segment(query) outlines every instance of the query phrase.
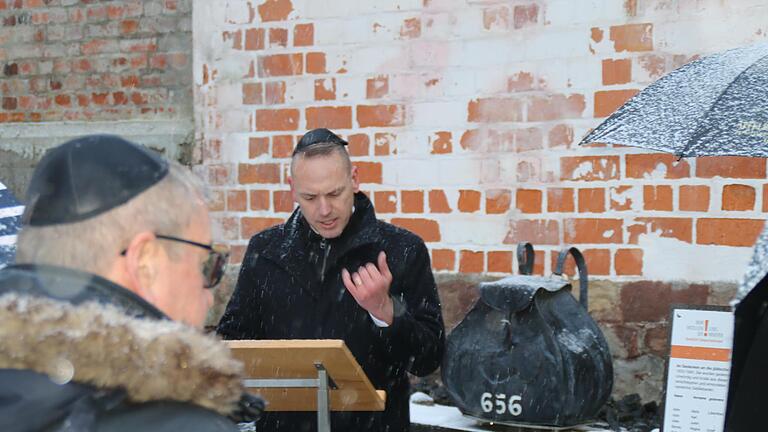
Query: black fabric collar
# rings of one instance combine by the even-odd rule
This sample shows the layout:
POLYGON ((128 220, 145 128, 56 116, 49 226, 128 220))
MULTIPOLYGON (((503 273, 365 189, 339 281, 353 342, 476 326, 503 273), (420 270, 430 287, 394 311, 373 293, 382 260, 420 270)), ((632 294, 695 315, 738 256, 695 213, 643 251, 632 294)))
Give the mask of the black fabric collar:
MULTIPOLYGON (((275 237, 261 253, 262 256, 279 264, 294 274, 299 274, 304 271, 307 255, 306 249, 314 243, 322 241, 322 237, 313 231, 298 207, 282 227, 282 235, 275 237)), ((327 240, 331 245, 337 258, 341 258, 350 251, 364 245, 378 242, 382 239, 376 220, 375 211, 371 202, 365 194, 358 192, 354 198, 355 209, 347 226, 339 237, 327 240)))
POLYGON ((140 318, 169 319, 165 314, 141 297, 119 285, 97 275, 57 266, 28 264, 15 264, 0 270, 0 295, 11 292, 29 295, 46 297, 70 303, 76 305, 91 301, 118 306, 128 315, 140 318))

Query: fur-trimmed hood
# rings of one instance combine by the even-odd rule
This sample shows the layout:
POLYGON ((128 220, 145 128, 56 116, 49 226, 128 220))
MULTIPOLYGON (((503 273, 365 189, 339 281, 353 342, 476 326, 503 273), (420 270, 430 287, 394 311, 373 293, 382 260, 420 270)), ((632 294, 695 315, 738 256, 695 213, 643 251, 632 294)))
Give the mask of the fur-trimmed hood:
POLYGON ((100 388, 123 388, 132 402, 142 402, 170 400, 194 404, 226 415, 232 412, 243 391, 241 379, 242 364, 232 357, 227 347, 215 337, 206 335, 189 326, 168 320, 135 318, 126 314, 117 307, 93 302, 76 305, 47 298, 10 293, 0 296, 0 368, 32 370, 49 376, 57 383, 78 382, 100 388))

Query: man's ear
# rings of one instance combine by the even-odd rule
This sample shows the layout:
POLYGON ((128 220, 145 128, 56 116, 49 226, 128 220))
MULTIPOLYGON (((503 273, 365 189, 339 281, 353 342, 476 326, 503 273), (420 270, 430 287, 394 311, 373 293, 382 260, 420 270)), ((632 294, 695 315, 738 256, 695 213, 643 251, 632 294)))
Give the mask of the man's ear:
POLYGON ((160 250, 160 246, 156 241, 155 234, 149 231, 144 231, 134 236, 126 249, 125 257, 126 261, 126 276, 129 289, 151 303, 153 303, 155 296, 153 292, 154 283, 157 273, 157 267, 160 250))
POLYGON ((297 193, 294 186, 293 181, 291 176, 287 176, 286 180, 290 188, 291 195, 294 202, 298 203, 298 198, 297 193))
POLYGON ((358 171, 358 167, 354 165, 352 165, 351 171, 351 175, 353 190, 355 193, 359 192, 359 184, 358 171))

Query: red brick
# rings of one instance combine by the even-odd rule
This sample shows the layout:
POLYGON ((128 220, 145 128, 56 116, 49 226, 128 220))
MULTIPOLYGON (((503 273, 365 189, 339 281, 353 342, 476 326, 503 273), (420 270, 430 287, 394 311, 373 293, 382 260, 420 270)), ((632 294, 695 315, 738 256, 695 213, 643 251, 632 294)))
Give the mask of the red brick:
POLYGON ((483 10, 483 25, 486 30, 493 30, 494 28, 498 28, 502 30, 508 30, 510 27, 510 11, 508 7, 501 5, 502 6, 487 8, 483 10))
POLYGON ((314 28, 313 24, 309 23, 310 24, 297 24, 294 28, 294 46, 298 47, 302 46, 312 46, 314 43, 314 28))
POLYGON ((232 211, 247 211, 247 195, 246 191, 242 190, 233 190, 227 192, 226 200, 226 204, 227 210, 232 211))
POLYGON ((240 184, 263 183, 280 183, 280 169, 279 164, 271 163, 266 163, 264 164, 239 164, 238 175, 238 180, 240 184))
POLYGON ((241 218, 241 234, 242 238, 247 239, 251 238, 254 235, 265 230, 266 229, 276 225, 280 224, 284 221, 279 218, 246 217, 241 218))
POLYGON ((628 154, 626 157, 626 176, 629 178, 657 178, 658 173, 664 175, 660 178, 671 179, 675 179, 686 178, 690 176, 690 166, 687 161, 682 160, 678 162, 674 155, 657 153, 653 154, 628 154))
POLYGON ((287 29, 281 28, 269 28, 269 42, 271 47, 275 46, 286 47, 288 38, 288 33, 287 29))
POLYGON ((357 120, 360 127, 376 127, 403 126, 405 123, 406 112, 404 106, 400 105, 357 105, 357 120))
POLYGON ((763 197, 762 204, 762 211, 764 212, 768 212, 768 185, 763 185, 763 194, 762 199, 763 197))
POLYGON ((507 92, 518 92, 532 90, 534 87, 534 78, 532 74, 528 72, 520 72, 508 78, 507 83, 507 92))
POLYGON ((541 213, 542 209, 542 204, 543 194, 541 190, 527 189, 518 189, 516 193, 516 208, 520 210, 523 213, 531 214, 536 213, 541 213))
POLYGON ((578 211, 581 213, 601 213, 605 212, 605 189, 601 188, 585 188, 578 190, 578 211))
POLYGON ((486 214, 503 214, 510 210, 511 202, 511 191, 506 189, 493 189, 486 191, 486 214))
POLYGON ((421 20, 418 18, 410 18, 405 20, 400 30, 400 36, 405 39, 412 39, 420 37, 421 33, 421 20))
POLYGON ((610 274, 611 254, 609 250, 605 249, 584 249, 582 252, 590 275, 595 275, 606 276, 610 274))
POLYGON ((431 154, 448 154, 452 152, 452 136, 451 132, 436 132, 434 136, 430 136, 431 154))
POLYGON ((477 211, 480 209, 480 205, 481 193, 477 191, 471 190, 460 190, 459 194, 458 207, 460 212, 467 213, 472 213, 477 211))
POLYGON ((374 204, 376 213, 397 213, 397 193, 393 191, 374 191, 374 204))
POLYGON ((293 10, 293 8, 291 0, 267 0, 258 6, 258 12, 262 22, 279 21, 285 21, 293 10))
POLYGON ((433 213, 451 213, 451 209, 444 191, 442 190, 430 190, 428 195, 430 212, 433 213))
POLYGON ((703 218, 697 220, 696 228, 697 236, 697 244, 708 244, 743 247, 753 246, 758 236, 762 230, 765 224, 765 220, 745 219, 735 219, 703 218))
POLYGON ((254 158, 269 152, 269 138, 265 137, 251 137, 249 140, 249 158, 254 158))
POLYGON ((410 231, 421 237, 424 242, 438 242, 441 240, 440 229, 439 225, 436 221, 427 219, 405 218, 392 218, 391 223, 397 226, 401 227, 410 231))
POLYGON ((734 156, 721 156, 719 157, 700 157, 696 159, 696 173, 697 177, 706 178, 718 177, 731 178, 749 178, 762 179, 766 178, 766 158, 758 158, 734 156))
POLYGON ((563 157, 560 159, 561 173, 561 180, 571 180, 594 181, 614 180, 619 178, 619 156, 576 156, 572 157, 563 157))
POLYGON ((360 161, 352 163, 357 168, 358 176, 358 181, 361 183, 374 183, 381 184, 382 180, 382 167, 381 163, 375 162, 365 162, 360 161))
POLYGON ((733 211, 750 211, 754 209, 756 198, 756 191, 752 186, 736 184, 732 184, 723 186, 722 201, 722 210, 733 211))
POLYGON ((543 148, 543 136, 541 130, 538 128, 526 128, 524 129, 518 129, 513 131, 513 133, 515 144, 515 151, 520 152, 539 150, 543 148))
POLYGON ((286 158, 291 157, 293 151, 294 143, 294 139, 292 135, 281 135, 277 136, 273 136, 272 141, 272 158, 286 158))
POLYGON ((265 28, 252 28, 246 30, 245 37, 245 50, 263 50, 265 47, 265 28))
POLYGON ((684 211, 700 211, 705 212, 709 210, 710 197, 709 192, 709 186, 695 186, 681 185, 679 191, 679 210, 684 211))
POLYGON ((3 97, 2 100, 2 108, 6 110, 14 110, 17 108, 18 104, 18 99, 14 97, 3 97))
POLYGON ((265 88, 265 104, 270 105, 282 104, 285 103, 285 99, 286 85, 284 81, 272 81, 266 83, 265 88))
POLYGON ((388 82, 388 76, 384 75, 380 75, 373 78, 367 79, 366 86, 366 98, 371 99, 376 99, 381 98, 388 94, 389 89, 388 82))
POLYGON ((294 209, 294 203, 291 192, 286 190, 281 191, 273 191, 273 204, 275 212, 284 212, 291 213, 294 209))
POLYGON ((263 89, 261 83, 243 83, 242 87, 243 97, 243 104, 249 105, 250 104, 259 104, 259 105, 263 103, 263 89))
POLYGON ((544 96, 536 96, 529 99, 527 106, 527 120, 532 122, 537 121, 549 121, 561 119, 580 118, 586 107, 586 102, 584 96, 579 94, 569 95, 555 94, 544 96))
POLYGON ((209 212, 220 212, 226 210, 226 193, 221 190, 214 190, 210 192, 210 196, 207 202, 209 212))
POLYGON ((609 203, 610 201, 610 209, 614 211, 623 211, 632 210, 633 202, 631 195, 633 187, 631 186, 617 186, 610 188, 609 203))
POLYGON ((306 54, 306 72, 309 74, 322 74, 326 73, 326 54, 321 52, 312 52, 306 54))
POLYGON ((424 195, 423 191, 401 191, 401 204, 403 213, 424 213, 424 195))
POLYGON ((631 59, 606 59, 602 61, 602 84, 604 85, 625 84, 631 82, 631 65, 632 67, 631 59))
POLYGON ((481 251, 460 250, 459 273, 482 273, 484 269, 484 253, 481 251))
POLYGON ((139 25, 139 21, 132 19, 128 20, 124 20, 120 22, 120 33, 123 35, 127 35, 135 33, 138 29, 139 25))
POLYGON ((575 210, 574 189, 570 188, 547 188, 547 212, 553 213, 560 212, 572 212, 575 210))
POLYGON ((657 327, 646 329, 644 341, 645 351, 660 358, 663 358, 669 354, 669 328, 664 322, 657 327))
POLYGON ((641 217, 634 220, 632 225, 629 226, 627 230, 629 234, 629 244, 638 244, 640 234, 648 234, 655 233, 655 235, 666 238, 674 238, 688 243, 692 242, 693 221, 689 218, 657 217, 641 217))
POLYGON ((569 219, 565 220, 564 231, 564 240, 566 244, 597 244, 622 243, 623 233, 623 221, 620 219, 606 219, 587 218, 583 219, 569 219))
POLYGON ((503 242, 505 244, 516 244, 520 242, 529 242, 539 245, 560 245, 558 221, 552 220, 537 220, 519 219, 510 221, 510 229, 503 242))
POLYGON ((628 51, 630 52, 649 51, 653 51, 653 28, 652 24, 646 23, 628 24, 610 27, 610 40, 614 42, 614 48, 616 52, 628 51))
POLYGON ((213 164, 208 166, 208 183, 213 186, 219 186, 227 184, 230 180, 230 170, 228 166, 219 164, 213 164))
POLYGON ((455 270, 456 253, 452 250, 448 249, 434 249, 432 252, 432 264, 433 270, 439 271, 440 270, 444 270, 451 271, 455 270))
POLYGON ((262 109, 256 111, 256 128, 260 131, 283 131, 298 130, 299 112, 297 109, 280 109, 270 110, 262 109))
POLYGON ((270 194, 268 190, 250 190, 250 209, 255 211, 268 210, 270 209, 270 194))
POLYGON ((54 100, 56 104, 56 105, 63 106, 70 106, 71 104, 71 97, 68 95, 64 94, 60 94, 60 95, 55 96, 54 100))
POLYGON ((616 275, 620 276, 624 275, 631 276, 638 276, 642 275, 643 251, 642 249, 618 249, 614 256, 614 264, 616 275))
POLYGON ((370 138, 365 134, 355 134, 348 137, 348 149, 350 156, 368 156, 369 154, 370 138))
POLYGON ((513 254, 509 251, 491 251, 487 253, 487 262, 488 272, 503 273, 512 274, 512 266, 513 254))
POLYGON ((246 250, 246 246, 240 245, 230 245, 229 265, 237 265, 241 264, 245 254, 246 250))
POLYGON ((391 133, 376 133, 374 136, 374 156, 386 156, 390 154, 391 149, 393 149, 396 141, 396 136, 391 133))
POLYGON ((334 129, 348 129, 352 128, 352 108, 348 106, 335 107, 327 106, 325 107, 308 107, 306 111, 307 129, 323 128, 334 129))
POLYGON ((303 59, 302 54, 295 53, 293 54, 278 54, 266 56, 262 56, 258 57, 259 76, 264 77, 300 75, 303 71, 303 59))
POLYGON ((317 101, 332 100, 336 100, 336 83, 335 78, 328 78, 326 79, 316 79, 314 83, 314 99, 317 101))
POLYGON ((517 122, 522 121, 523 102, 518 98, 480 98, 469 101, 468 108, 468 121, 473 122, 486 122, 490 123, 501 122, 517 122))
POLYGON ((513 8, 513 28, 518 29, 537 23, 537 20, 539 8, 537 4, 534 3, 526 5, 518 5, 513 8))
POLYGON ((636 94, 640 91, 636 89, 627 89, 623 90, 596 91, 594 95, 594 118, 607 117, 615 111, 636 94))
POLYGON ((643 206, 644 210, 671 211, 673 210, 673 196, 672 187, 664 185, 658 186, 653 186, 647 185, 643 187, 643 206))

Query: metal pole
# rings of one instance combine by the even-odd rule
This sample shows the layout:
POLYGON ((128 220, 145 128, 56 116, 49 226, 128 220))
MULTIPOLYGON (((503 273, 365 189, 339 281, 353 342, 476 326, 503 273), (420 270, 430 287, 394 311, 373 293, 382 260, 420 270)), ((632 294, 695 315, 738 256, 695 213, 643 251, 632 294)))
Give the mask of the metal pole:
POLYGON ((318 432, 331 432, 330 423, 330 411, 329 396, 328 375, 326 370, 321 363, 316 363, 315 365, 318 370, 318 383, 317 408, 318 432))

